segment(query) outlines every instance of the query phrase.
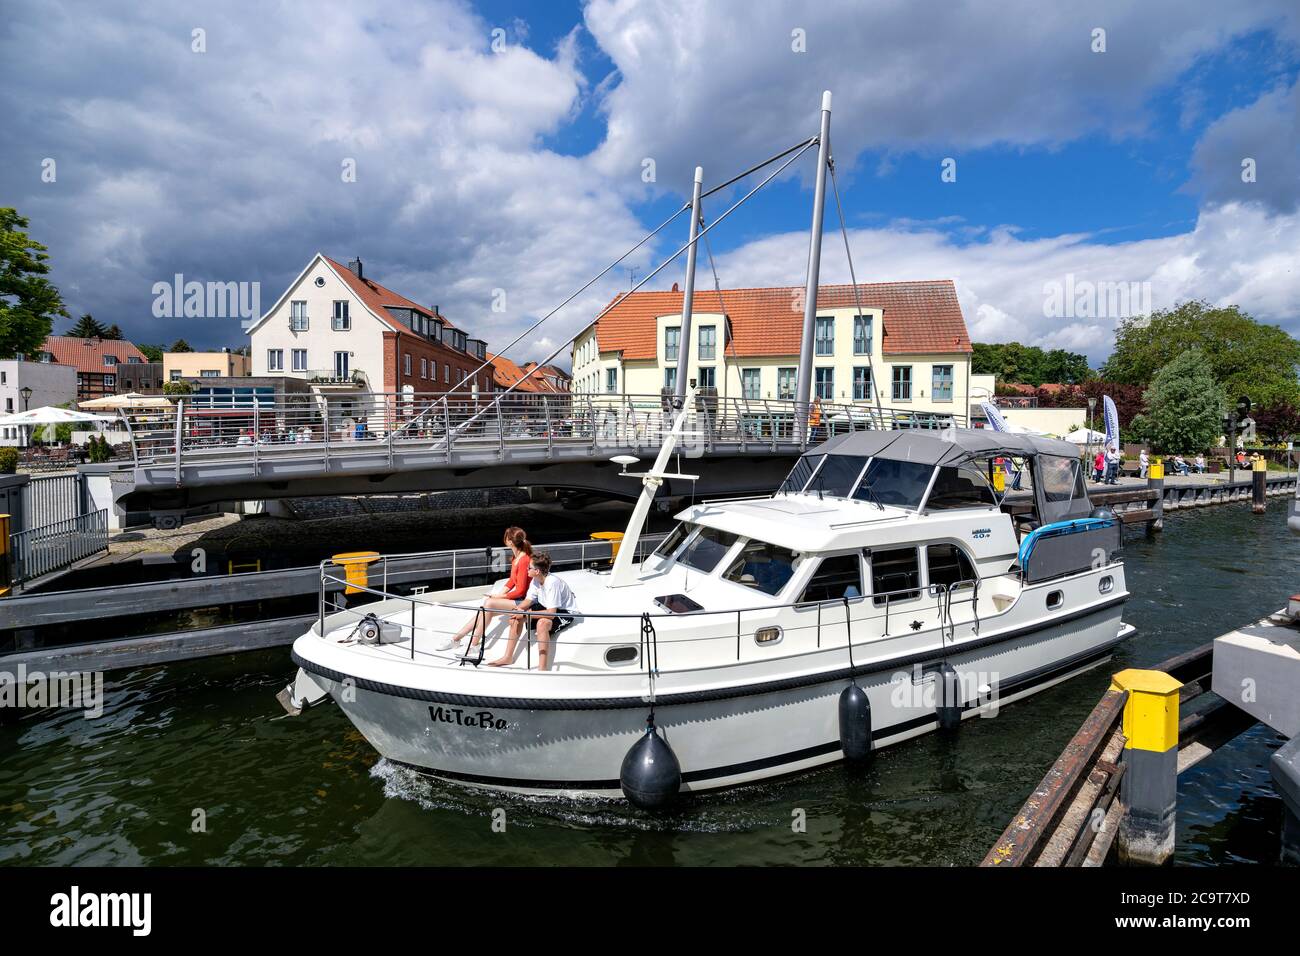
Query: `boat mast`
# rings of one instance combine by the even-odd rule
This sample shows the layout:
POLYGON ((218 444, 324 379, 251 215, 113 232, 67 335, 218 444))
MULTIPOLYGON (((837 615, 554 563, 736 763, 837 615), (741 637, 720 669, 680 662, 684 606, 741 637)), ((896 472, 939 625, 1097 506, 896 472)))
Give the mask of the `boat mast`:
POLYGON ((693 404, 696 390, 692 387, 683 399, 671 429, 665 438, 651 470, 641 475, 643 487, 619 548, 607 585, 611 588, 627 586, 637 583, 638 579, 633 572, 633 562, 642 532, 654 498, 665 477, 695 478, 693 476, 669 475, 666 470, 682 434, 693 404))
POLYGON ((824 91, 822 105, 813 211, 808 258, 802 336, 796 392, 796 433, 802 439, 808 435, 807 423, 813 392, 813 353, 823 227, 826 174, 829 155, 829 133, 832 95, 830 91, 824 91))
POLYGON ((691 219, 689 232, 683 302, 679 336, 679 349, 674 390, 675 397, 680 400, 685 397, 690 366, 689 359, 691 343, 694 287, 695 283, 699 225, 701 216, 700 209, 703 175, 702 167, 696 166, 691 205, 691 219))

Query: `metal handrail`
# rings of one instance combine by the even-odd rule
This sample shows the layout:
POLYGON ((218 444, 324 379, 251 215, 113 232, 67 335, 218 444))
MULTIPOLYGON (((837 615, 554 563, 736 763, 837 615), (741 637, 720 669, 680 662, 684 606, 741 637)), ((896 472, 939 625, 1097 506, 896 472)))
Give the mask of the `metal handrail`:
MULTIPOLYGON (((257 469, 273 458, 297 457, 329 461, 343 445, 351 451, 392 457, 396 449, 427 447, 445 453, 449 462, 456 446, 492 453, 503 460, 513 447, 534 447, 550 454, 560 443, 587 447, 595 455, 602 446, 635 449, 654 444, 666 434, 661 395, 624 393, 514 393, 496 398, 459 392, 420 394, 358 392, 355 396, 291 394, 271 403, 254 396, 233 396, 219 403, 180 399, 172 416, 148 409, 124 410, 134 464, 173 464, 178 479, 182 462, 247 457, 257 469), (442 422, 434 424, 440 406, 442 422)), ((935 428, 967 422, 962 414, 889 409, 882 412, 849 403, 823 403, 820 424, 801 433, 796 426, 799 402, 789 399, 762 399, 699 395, 694 407, 696 440, 701 449, 733 448, 737 451, 799 449, 841 433, 873 428, 935 428)))

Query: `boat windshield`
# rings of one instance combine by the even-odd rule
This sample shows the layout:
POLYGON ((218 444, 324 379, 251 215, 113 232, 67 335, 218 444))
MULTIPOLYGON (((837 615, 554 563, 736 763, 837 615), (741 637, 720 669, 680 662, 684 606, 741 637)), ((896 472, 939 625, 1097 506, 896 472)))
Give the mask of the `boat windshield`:
POLYGON ((723 575, 724 579, 774 595, 780 592, 793 575, 796 558, 791 550, 756 540, 749 540, 723 575))
POLYGON ((739 537, 734 534, 710 528, 701 528, 689 541, 678 559, 679 562, 695 570, 707 573, 712 571, 739 537))
POLYGON ((654 551, 655 555, 666 558, 671 557, 694 527, 694 526, 686 522, 679 522, 654 551))
POLYGON ((834 497, 848 498, 868 461, 867 457, 855 456, 829 455, 805 488, 808 493, 816 493, 834 497))
POLYGON ((853 495, 855 499, 876 503, 914 509, 918 508, 924 496, 934 469, 933 465, 921 463, 887 459, 877 457, 872 459, 853 495))

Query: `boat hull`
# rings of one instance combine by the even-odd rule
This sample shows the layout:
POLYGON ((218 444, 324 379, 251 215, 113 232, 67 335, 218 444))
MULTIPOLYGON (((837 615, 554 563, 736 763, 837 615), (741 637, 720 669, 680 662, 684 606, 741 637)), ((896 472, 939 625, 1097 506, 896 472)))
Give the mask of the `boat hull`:
MULTIPOLYGON (((627 698, 610 708, 589 700, 522 701, 506 698, 465 701, 398 688, 358 685, 300 660, 377 751, 387 759, 444 779, 504 791, 605 797, 620 796, 619 769, 626 753, 645 731, 649 704, 627 698)), ((1122 603, 1116 602, 1073 618, 962 650, 959 645, 932 659, 902 667, 878 666, 854 678, 870 699, 872 748, 876 750, 937 729, 941 704, 957 704, 963 719, 996 715, 1001 707, 1100 665, 1132 630, 1121 623, 1122 603), (954 670, 947 683, 957 691, 945 696, 938 667, 946 662, 954 670)), ((842 670, 783 684, 672 696, 655 705, 655 722, 682 765, 682 791, 697 792, 740 785, 801 771, 845 759, 840 745, 839 698, 849 681, 842 670)))

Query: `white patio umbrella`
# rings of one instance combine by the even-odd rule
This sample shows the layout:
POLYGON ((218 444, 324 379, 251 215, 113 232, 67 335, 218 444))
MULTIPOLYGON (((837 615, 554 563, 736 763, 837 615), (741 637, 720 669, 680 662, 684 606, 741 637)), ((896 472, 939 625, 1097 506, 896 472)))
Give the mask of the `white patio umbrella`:
POLYGON ((23 412, 0 416, 0 426, 7 427, 111 422, 116 420, 116 416, 105 416, 50 406, 45 406, 23 412))
POLYGON ((1105 439, 1105 433, 1081 427, 1065 435, 1063 440, 1079 445, 1100 445, 1104 443, 1105 439))
POLYGON ((139 393, 130 392, 124 394, 107 396, 79 403, 79 407, 85 409, 119 410, 127 409, 171 408, 174 404, 164 396, 156 395, 143 395, 139 393))

